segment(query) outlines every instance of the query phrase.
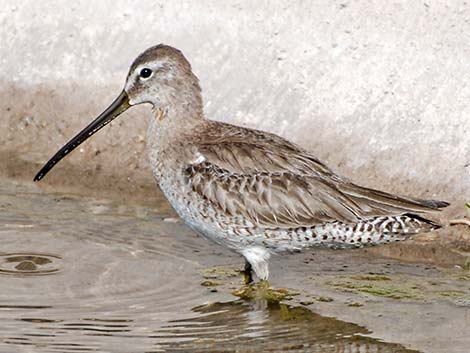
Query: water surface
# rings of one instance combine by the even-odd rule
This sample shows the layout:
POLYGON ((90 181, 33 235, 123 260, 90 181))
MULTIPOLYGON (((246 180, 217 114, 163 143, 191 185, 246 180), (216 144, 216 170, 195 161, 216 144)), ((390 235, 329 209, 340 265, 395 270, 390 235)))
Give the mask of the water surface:
POLYGON ((286 352, 411 352, 398 345, 381 342, 366 336, 369 332, 362 327, 316 314, 305 308, 279 304, 268 304, 262 301, 249 302, 238 300, 229 294, 201 286, 202 259, 219 257, 217 247, 196 236, 181 224, 165 222, 156 205, 155 209, 63 194, 48 194, 33 186, 1 181, 0 187, 0 352, 286 352))

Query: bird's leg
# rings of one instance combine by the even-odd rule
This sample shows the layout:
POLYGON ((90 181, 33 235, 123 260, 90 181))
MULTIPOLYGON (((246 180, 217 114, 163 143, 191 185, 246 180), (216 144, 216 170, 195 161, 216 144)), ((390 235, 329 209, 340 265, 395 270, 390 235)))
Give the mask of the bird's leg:
POLYGON ((243 271, 245 284, 247 285, 253 282, 253 273, 252 266, 245 258, 245 266, 243 271))
POLYGON ((253 271, 259 280, 268 280, 269 274, 269 270, 268 261, 270 257, 270 254, 268 250, 262 247, 254 246, 255 247, 250 247, 243 250, 242 253, 247 263, 249 264, 250 274, 249 280, 252 281, 252 275, 253 271))

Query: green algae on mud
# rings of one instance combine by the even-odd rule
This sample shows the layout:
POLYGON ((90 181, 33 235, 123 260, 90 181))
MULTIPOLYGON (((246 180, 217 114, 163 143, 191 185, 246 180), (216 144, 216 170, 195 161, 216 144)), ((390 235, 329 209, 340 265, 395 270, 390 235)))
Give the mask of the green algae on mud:
POLYGON ((448 290, 444 291, 439 291, 438 294, 439 296, 449 298, 459 298, 464 297, 466 293, 462 291, 452 290, 448 290))
POLYGON ((241 272, 242 271, 232 268, 233 267, 215 266, 217 267, 213 267, 206 269, 203 270, 202 273, 203 278, 208 279, 216 279, 223 280, 229 278, 234 278, 240 276, 241 272))
MULTIPOLYGON (((366 305, 359 297, 367 295, 369 300, 374 298, 376 302, 380 298, 424 303, 442 300, 460 305, 470 299, 470 291, 465 287, 465 283, 469 278, 465 272, 455 275, 455 269, 451 271, 442 269, 448 275, 439 278, 432 276, 419 276, 402 273, 391 273, 386 269, 374 272, 354 273, 347 275, 342 274, 330 275, 316 275, 314 282, 323 288, 328 287, 334 292, 324 292, 320 294, 300 292, 298 303, 305 306, 311 305, 315 302, 323 302, 327 303, 337 299, 333 293, 338 290, 351 296, 349 299, 340 300, 340 304, 351 307, 366 305)), ((299 292, 282 289, 268 288, 262 285, 255 285, 239 287, 243 282, 243 272, 232 266, 217 266, 201 271, 203 278, 208 281, 213 281, 234 295, 245 300, 254 300, 263 298, 270 302, 279 302, 292 300, 299 292)), ((209 286, 209 282, 201 285, 209 286)))
POLYGON ((221 284, 215 281, 205 280, 201 282, 201 286, 210 287, 218 286, 221 284))
MULTIPOLYGON (((254 300, 261 299, 265 300, 269 303, 276 303, 291 299, 299 294, 298 292, 282 288, 277 289, 275 288, 271 288, 268 281, 261 281, 254 283, 245 285, 240 288, 230 291, 235 296, 245 300, 254 300)), ((240 279, 241 280, 236 282, 243 282, 243 271, 237 269, 232 267, 220 266, 209 268, 202 271, 202 276, 205 280, 201 282, 201 286, 219 286, 223 281, 240 279)))
POLYGON ((258 283, 246 285, 243 287, 232 292, 232 294, 242 299, 249 300, 254 300, 261 299, 265 300, 269 303, 278 303, 287 300, 291 300, 295 296, 299 295, 300 293, 283 288, 275 289, 276 288, 271 288, 268 281, 259 281, 258 283))
POLYGON ((305 296, 312 299, 305 299, 298 302, 302 305, 303 305, 307 306, 316 303, 314 302, 318 302, 329 303, 334 301, 334 299, 330 297, 324 296, 317 296, 307 295, 305 296))
POLYGON ((395 299, 412 299, 417 300, 422 299, 418 293, 413 292, 413 288, 407 288, 407 289, 390 286, 381 286, 370 284, 359 283, 348 281, 340 281, 336 282, 328 282, 327 284, 337 288, 345 289, 346 291, 359 292, 367 294, 395 299))
POLYGON ((467 279, 467 275, 459 275, 456 279, 455 274, 448 273, 448 278, 444 277, 438 279, 431 277, 413 276, 402 274, 372 275, 342 275, 324 276, 323 283, 335 289, 340 290, 345 293, 370 295, 374 297, 378 297, 417 302, 429 302, 441 300, 445 300, 455 304, 459 301, 470 299, 470 291, 464 284, 467 279))
POLYGON ((315 297, 316 300, 320 302, 333 302, 334 300, 334 299, 330 297, 321 296, 319 297, 315 297))
POLYGON ((391 277, 387 275, 351 275, 349 276, 343 276, 327 281, 326 284, 342 290, 348 292, 369 294, 375 296, 396 299, 400 299, 421 300, 424 298, 416 285, 405 281, 393 281, 391 277))
POLYGON ((358 280, 375 281, 389 281, 391 280, 389 276, 385 275, 354 275, 349 277, 352 279, 358 280))

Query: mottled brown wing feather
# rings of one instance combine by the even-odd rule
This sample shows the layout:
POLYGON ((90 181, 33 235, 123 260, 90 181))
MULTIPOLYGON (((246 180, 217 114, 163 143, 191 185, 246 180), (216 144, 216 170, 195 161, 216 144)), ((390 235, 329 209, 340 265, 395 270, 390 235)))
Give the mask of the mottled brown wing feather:
POLYGON ((221 210, 231 216, 243 216, 254 224, 270 228, 308 226, 333 220, 352 221, 358 219, 359 208, 353 201, 317 176, 301 177, 288 172, 280 173, 263 173, 241 174, 231 173, 210 163, 204 162, 187 168, 186 172, 189 180, 191 180, 192 189, 221 210))
POLYGON ((380 215, 394 215, 412 212, 419 213, 432 211, 447 205, 447 203, 433 200, 424 200, 402 197, 358 186, 336 175, 327 167, 303 149, 275 135, 225 124, 217 127, 220 131, 214 131, 215 139, 206 138, 204 143, 198 144, 197 149, 205 159, 203 163, 188 166, 186 171, 191 181, 193 190, 229 214, 243 216, 260 226, 269 227, 291 227, 308 226, 331 221, 351 222, 380 215))

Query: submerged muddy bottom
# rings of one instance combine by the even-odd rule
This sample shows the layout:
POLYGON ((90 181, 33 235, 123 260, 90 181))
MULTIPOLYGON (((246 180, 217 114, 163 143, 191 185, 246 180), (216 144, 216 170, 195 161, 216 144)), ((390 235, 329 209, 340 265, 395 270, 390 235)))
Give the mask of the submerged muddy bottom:
MULTIPOLYGON (((242 259, 195 235, 182 224, 167 221, 157 208, 118 204, 105 199, 99 200, 68 194, 49 194, 32 185, 1 181, 0 187, 0 352, 262 352, 416 352, 396 343, 387 343, 369 336, 374 333, 362 326, 320 315, 307 308, 312 302, 305 302, 305 297, 312 297, 310 290, 304 297, 303 306, 300 300, 283 303, 267 303, 264 299, 243 301, 231 295, 231 290, 242 285, 242 278, 235 270, 242 265, 242 259), (229 264, 233 270, 229 278, 207 277, 207 269, 229 264)), ((337 298, 322 297, 316 302, 342 308, 337 298)), ((296 265, 309 266, 301 258, 293 257, 284 269, 296 265)), ((466 281, 458 293, 465 291, 466 281)))

